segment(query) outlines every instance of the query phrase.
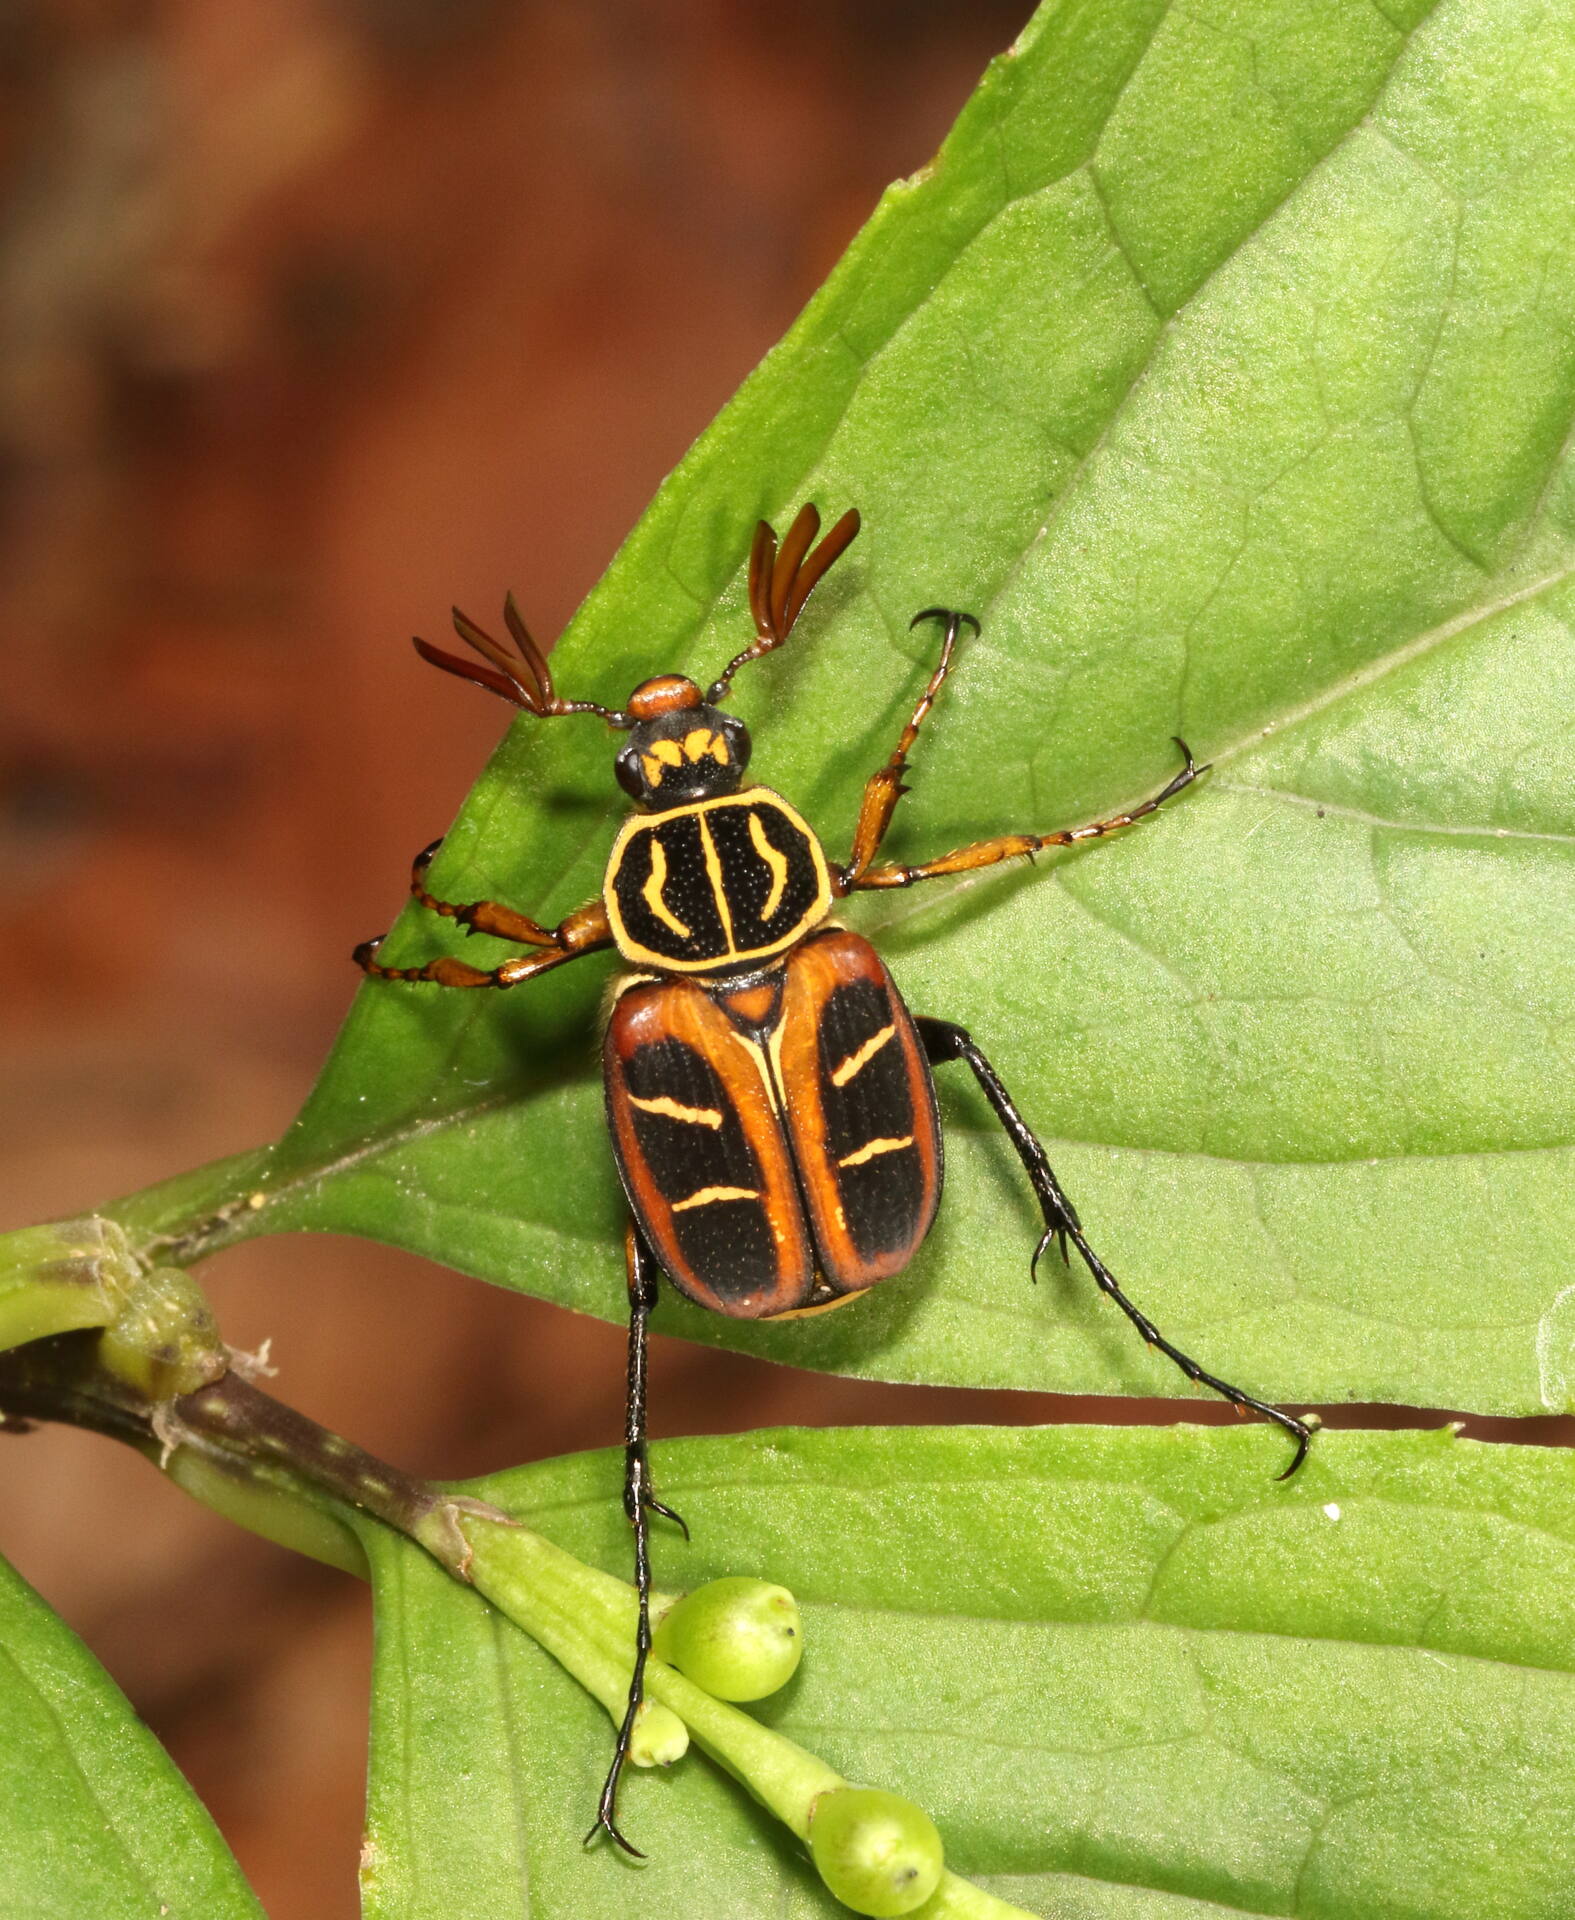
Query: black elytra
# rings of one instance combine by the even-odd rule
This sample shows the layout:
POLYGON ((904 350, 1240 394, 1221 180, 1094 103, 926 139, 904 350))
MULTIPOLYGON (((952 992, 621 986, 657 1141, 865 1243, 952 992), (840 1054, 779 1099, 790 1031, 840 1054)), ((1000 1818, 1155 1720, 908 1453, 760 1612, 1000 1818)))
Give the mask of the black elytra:
POLYGON ((526 949, 489 970, 446 956, 406 969, 380 964, 375 940, 357 949, 356 961, 374 977, 463 988, 509 987, 587 953, 615 947, 632 972, 617 987, 602 1052, 612 1150, 631 1214, 626 1240, 630 1319, 624 1503, 634 1532, 638 1625, 629 1698, 593 1827, 637 1855, 616 1822, 616 1794, 641 1699, 650 1637, 649 1515, 678 1518, 654 1498, 646 1444, 646 1336, 661 1274, 693 1302, 733 1318, 773 1319, 836 1307, 907 1266, 931 1226, 942 1193, 943 1151, 932 1068, 953 1061, 968 1067, 1014 1147, 1039 1202, 1044 1229, 1032 1263, 1052 1244, 1075 1249, 1093 1278, 1142 1336, 1194 1382, 1282 1427, 1296 1442, 1286 1479, 1305 1459, 1313 1427, 1202 1369, 1132 1303, 1091 1246, 1036 1137, 972 1035, 950 1022, 912 1016, 874 947, 829 919, 836 902, 856 891, 899 888, 1104 836, 1149 816, 1205 772, 1180 740, 1183 768, 1162 790, 1122 814, 1045 834, 1004 833, 910 868, 876 858, 904 788, 908 757, 972 616, 930 607, 914 618, 943 625, 941 655, 892 754, 866 785, 847 861, 830 864, 813 829, 787 800, 764 786, 743 784, 752 746, 745 724, 721 708, 738 668, 783 644, 818 581, 860 531, 850 511, 816 545, 820 516, 806 504, 781 544, 767 522, 757 526, 747 576, 755 636, 708 689, 671 672, 642 682, 621 711, 557 697, 546 661, 509 598, 504 609, 513 651, 455 612, 456 631, 479 658, 472 661, 417 640, 422 657, 544 718, 589 712, 628 736, 615 757, 615 777, 636 805, 610 850, 601 897, 549 928, 496 901, 444 902, 425 890, 431 847, 415 861, 411 893, 427 910, 526 949))

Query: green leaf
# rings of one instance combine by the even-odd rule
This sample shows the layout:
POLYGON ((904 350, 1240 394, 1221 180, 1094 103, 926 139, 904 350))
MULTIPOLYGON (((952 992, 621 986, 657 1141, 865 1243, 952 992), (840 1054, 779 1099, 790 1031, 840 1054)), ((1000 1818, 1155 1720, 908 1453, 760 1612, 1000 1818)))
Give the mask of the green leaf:
MULTIPOLYGON (((951 1869, 1055 1920, 1175 1920, 1296 1914, 1302 1920, 1553 1920, 1567 1912, 1575 1775, 1575 1486, 1556 1452, 1458 1442, 1449 1434, 1328 1434, 1297 1481, 1277 1486, 1274 1438, 1260 1430, 1055 1429, 792 1432, 658 1447, 657 1485, 694 1529, 692 1546, 662 1530, 655 1576, 670 1591, 730 1572, 758 1572, 793 1589, 805 1613, 805 1661, 787 1690, 751 1710, 852 1778, 905 1794, 938 1821, 951 1869)), ((516 1630, 399 1540, 372 1546, 379 1618, 366 1897, 369 1920, 482 1920, 520 1910, 619 1920, 635 1910, 702 1920, 838 1914, 798 1850, 743 1793, 692 1753, 669 1772, 628 1778, 622 1818, 650 1864, 580 1847, 609 1751, 607 1716, 516 1630)), ((603 1452, 524 1469, 474 1484, 588 1561, 627 1574, 620 1455, 603 1452)))
POLYGON ((260 1920, 260 1909, 208 1815, 112 1681, 77 1639, 15 1573, 0 1561, 0 1916, 23 1920, 260 1920))
MULTIPOLYGON (((810 309, 672 476, 553 656, 561 688, 614 703, 656 669, 716 670, 747 634, 741 568, 756 515, 860 504, 867 528, 784 653, 739 678, 759 771, 846 849, 862 780, 885 759, 934 654, 909 614, 940 601, 981 617, 921 742, 891 850, 912 860, 1000 830, 1065 826, 1120 809, 1170 777, 1179 733, 1216 771, 1154 821, 1055 862, 852 903, 918 1009, 968 1024, 1042 1134, 1099 1250, 1172 1338, 1264 1397, 1393 1399, 1514 1414, 1575 1406, 1572 994, 1575 500, 1564 441, 1575 408, 1574 37, 1554 0, 1224 0, 1209 6, 1051 4, 988 74, 933 166, 893 188, 810 309)), ((304 1114, 253 1180, 258 1197, 187 1245, 303 1226, 371 1234, 591 1313, 621 1316, 620 1200, 603 1132, 591 1034, 610 966, 595 959, 507 996, 368 985, 304 1114)), ((940 1227, 908 1275, 852 1309, 806 1326, 744 1327, 675 1304, 666 1326, 784 1360, 888 1378, 1099 1391, 1180 1391, 1078 1273, 1025 1277, 1037 1224, 1010 1153, 967 1088, 946 1086, 950 1188, 940 1227)), ((598 729, 521 719, 486 770, 432 873, 439 894, 496 897, 549 920, 594 894, 620 809, 598 729)), ((191 1191, 145 1197, 125 1217, 182 1234, 194 1221, 191 1191)), ((397 963, 439 951, 453 929, 412 913, 388 948, 397 963)))

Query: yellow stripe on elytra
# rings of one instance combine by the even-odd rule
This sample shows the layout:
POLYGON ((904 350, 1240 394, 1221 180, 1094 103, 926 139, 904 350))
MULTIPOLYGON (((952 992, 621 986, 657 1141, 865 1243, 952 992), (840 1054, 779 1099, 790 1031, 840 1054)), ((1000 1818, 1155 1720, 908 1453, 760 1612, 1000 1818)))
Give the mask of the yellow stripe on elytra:
POLYGON ((830 1078, 833 1086, 841 1088, 856 1075, 893 1036, 895 1032, 894 1024, 889 1024, 874 1035, 852 1054, 846 1057, 831 1073, 830 1078))
POLYGON ((642 896, 654 917, 682 939, 691 938, 691 929, 674 914, 666 904, 663 894, 667 873, 667 861, 664 847, 660 838, 653 836, 652 841, 651 871, 641 891, 642 896))
POLYGON ((758 1190, 719 1185, 702 1189, 673 1204, 670 1210, 674 1213, 719 1201, 736 1200, 758 1200, 762 1197, 758 1190))
POLYGON ((711 884, 722 924, 728 958, 738 952, 727 897, 723 870, 706 817, 702 812, 697 818, 707 876, 711 884))
POLYGON ((723 1114, 717 1109, 685 1106, 665 1095, 652 1098, 643 1098, 629 1094, 628 1098, 631 1105, 643 1111, 719 1130, 723 1121, 723 1114))
POLYGON ((872 1140, 856 1151, 839 1159, 837 1165, 844 1168, 862 1165, 879 1155, 906 1149, 914 1145, 914 1137, 910 1135, 899 1138, 880 1138, 872 1140))
POLYGON ((771 843, 766 835, 758 813, 752 811, 749 815, 749 831, 752 844, 765 863, 772 877, 770 889, 761 912, 761 922, 770 921, 780 904, 786 884, 788 872, 788 861, 785 855, 771 843))

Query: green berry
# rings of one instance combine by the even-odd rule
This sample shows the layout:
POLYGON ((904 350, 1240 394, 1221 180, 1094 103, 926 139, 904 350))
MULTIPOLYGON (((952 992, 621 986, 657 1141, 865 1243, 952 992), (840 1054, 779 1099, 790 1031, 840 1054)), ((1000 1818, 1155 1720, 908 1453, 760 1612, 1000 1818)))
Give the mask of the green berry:
POLYGON ((655 1653, 719 1700, 734 1702, 755 1701, 777 1691, 795 1672, 802 1652, 800 1620, 794 1597, 784 1588, 747 1577, 733 1576, 709 1582, 676 1602, 661 1620, 655 1634, 655 1653))
POLYGON ((904 1915, 925 1904, 939 1884, 945 1867, 940 1835, 925 1811, 901 1797, 878 1789, 846 1787, 822 1794, 810 1815, 809 1842, 813 1860, 829 1892, 858 1913, 878 1918, 904 1915))

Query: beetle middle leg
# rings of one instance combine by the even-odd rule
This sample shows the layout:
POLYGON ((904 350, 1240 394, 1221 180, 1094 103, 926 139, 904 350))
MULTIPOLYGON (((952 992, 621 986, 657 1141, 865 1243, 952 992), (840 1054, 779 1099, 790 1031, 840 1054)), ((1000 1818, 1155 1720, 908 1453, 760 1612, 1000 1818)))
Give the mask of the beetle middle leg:
POLYGON ((546 950, 509 960, 492 969, 477 968, 453 956, 441 956, 420 966, 400 968, 380 964, 375 957, 380 941, 375 940, 361 943, 351 956, 362 971, 376 978, 409 982, 425 982, 452 988, 508 988, 575 957, 575 954, 546 950))
POLYGON ((630 1308, 626 1417, 624 1509, 633 1530, 638 1614, 634 1661, 625 1713, 616 1737, 614 1755, 601 1792, 596 1821, 586 1838, 587 1844, 604 1830, 617 1845, 636 1859, 645 1857, 622 1833, 616 1822, 617 1791, 644 1692, 644 1673, 652 1638, 650 1620, 649 1514, 656 1513, 676 1523, 688 1538, 687 1526, 678 1514, 655 1498, 649 1467, 646 1424, 648 1321, 657 1298, 659 1269, 638 1226, 631 1222, 625 1238, 630 1308))
POLYGON ((898 888, 981 868, 1048 849, 1074 845, 1114 833, 1150 815, 1208 771, 1208 765, 1196 763, 1186 743, 1177 736, 1175 740, 1184 757, 1184 767, 1161 791, 1125 812, 1076 827, 1043 834, 1009 834, 977 842, 913 867, 891 864, 871 865, 856 873, 851 867, 843 891, 898 888))
POLYGON ((996 1071, 964 1028, 935 1018, 917 1017, 915 1023, 932 1065, 961 1060, 969 1067, 1021 1160, 1041 1206, 1045 1229, 1032 1261, 1035 1266, 1049 1244, 1058 1240, 1064 1256, 1068 1241, 1075 1247, 1100 1289, 1120 1308, 1145 1341, 1170 1359, 1188 1379, 1215 1392, 1241 1411, 1251 1411, 1276 1424, 1294 1438, 1296 1450, 1291 1463, 1278 1478, 1286 1479, 1296 1472, 1306 1457, 1313 1429, 1304 1421, 1250 1395, 1207 1371, 1162 1335, 1156 1326, 1129 1298, 1089 1244, 1040 1143, 1019 1112, 996 1071))

